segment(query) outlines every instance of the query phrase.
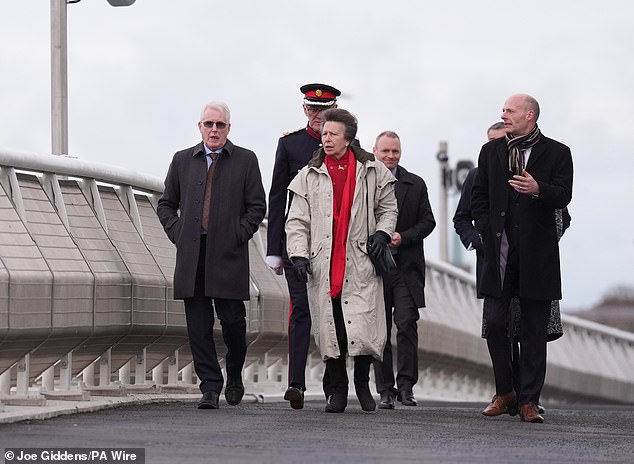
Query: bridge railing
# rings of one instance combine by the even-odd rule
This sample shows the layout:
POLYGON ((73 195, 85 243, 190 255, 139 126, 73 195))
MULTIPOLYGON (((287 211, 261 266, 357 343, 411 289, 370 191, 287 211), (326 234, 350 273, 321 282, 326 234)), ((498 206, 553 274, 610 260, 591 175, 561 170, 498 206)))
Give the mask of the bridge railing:
MULTIPOLYGON (((162 180, 101 164, 63 157, 0 150, 0 399, 12 395, 26 396, 35 386, 40 393, 73 390, 81 379, 81 388, 98 394, 100 388, 112 392, 114 386, 186 387, 195 390, 182 301, 173 300, 172 281, 176 251, 163 232, 154 210, 163 187, 162 180)), ((484 341, 480 338, 481 302, 475 298, 475 282, 468 273, 444 263, 427 260, 426 308, 421 311, 419 334, 421 380, 416 393, 459 399, 486 399, 492 392, 490 362, 484 341)), ((550 345, 546 394, 558 400, 594 398, 604 401, 634 402, 634 335, 563 315, 566 336, 550 345)), ((283 391, 286 381, 288 312, 289 302, 285 279, 266 268, 261 232, 250 241, 251 300, 247 303, 248 358, 244 376, 250 389, 274 388, 283 391)), ((314 350, 306 367, 310 388, 318 388, 323 364, 314 350)))
MULTIPOLYGON (((495 392, 490 360, 485 341, 481 338, 482 314, 482 300, 475 298, 475 279, 463 270, 442 262, 427 260, 427 274, 426 291, 427 307, 422 312, 422 332, 419 343, 424 371, 436 371, 435 377, 443 378, 439 388, 458 398, 490 397, 495 392)), ((634 403, 634 334, 585 320, 570 314, 561 313, 564 337, 548 343, 548 360, 546 381, 543 392, 545 399, 570 402, 583 401, 615 402, 634 403)))

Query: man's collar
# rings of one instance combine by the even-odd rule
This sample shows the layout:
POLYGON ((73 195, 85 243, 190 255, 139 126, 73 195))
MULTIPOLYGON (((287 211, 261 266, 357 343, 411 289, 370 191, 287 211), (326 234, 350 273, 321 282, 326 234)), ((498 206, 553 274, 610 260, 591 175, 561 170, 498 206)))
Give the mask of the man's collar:
POLYGON ((197 156, 195 155, 201 154, 206 155, 212 152, 225 153, 231 155, 234 145, 227 139, 225 144, 219 151, 215 150, 210 150, 202 141, 194 147, 194 150, 192 156, 197 156))
POLYGON ((306 130, 307 133, 312 137, 316 139, 321 141, 321 137, 319 133, 310 127, 310 125, 307 125, 306 130))

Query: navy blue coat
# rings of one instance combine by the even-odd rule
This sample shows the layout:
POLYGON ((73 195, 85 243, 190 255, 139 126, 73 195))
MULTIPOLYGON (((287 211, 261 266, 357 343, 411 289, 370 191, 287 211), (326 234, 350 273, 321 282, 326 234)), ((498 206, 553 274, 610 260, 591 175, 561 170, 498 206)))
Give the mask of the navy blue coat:
POLYGON ((314 137, 309 134, 306 127, 283 136, 279 139, 276 154, 269 196, 269 205, 267 235, 267 255, 274 256, 285 256, 286 252, 284 228, 287 210, 288 186, 300 169, 307 165, 314 153, 321 145, 320 139, 314 137))
MULTIPOLYGON (((462 186, 461 195, 453 219, 454 227, 456 232, 459 236, 463 245, 467 250, 470 247, 476 251, 476 287, 478 290, 484 257, 483 248, 479 233, 473 224, 473 217, 471 207, 471 194, 475 178, 477 174, 477 168, 473 168, 469 172, 462 186)), ((479 290, 477 294, 480 299, 481 296, 479 290)))

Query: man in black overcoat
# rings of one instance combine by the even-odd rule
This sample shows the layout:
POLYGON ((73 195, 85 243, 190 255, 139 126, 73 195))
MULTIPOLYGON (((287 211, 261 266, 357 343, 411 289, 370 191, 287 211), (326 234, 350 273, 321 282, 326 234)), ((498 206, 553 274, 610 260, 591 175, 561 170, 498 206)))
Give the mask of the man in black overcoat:
POLYGON ((248 242, 257 230, 265 215, 266 200, 257 158, 252 151, 235 145, 227 139, 231 127, 229 108, 224 103, 212 102, 203 107, 198 126, 203 142, 175 154, 166 177, 163 195, 158 202, 157 215, 168 237, 176 246, 177 252, 174 276, 174 298, 184 300, 189 340, 195 368, 203 395, 198 407, 202 409, 216 409, 223 384, 223 378, 213 338, 214 308, 220 322, 227 351, 225 362, 227 377, 225 396, 229 404, 239 404, 244 393, 242 374, 246 353, 246 312, 244 301, 250 299, 248 242))
POLYGON ((424 287, 425 283, 425 263, 423 241, 435 228, 435 221, 428 197, 427 188, 423 179, 400 166, 401 150, 400 138, 395 132, 385 131, 378 135, 373 151, 376 158, 384 163, 396 178, 395 191, 398 208, 398 217, 395 231, 391 238, 390 247, 397 265, 395 270, 383 276, 383 285, 388 335, 381 362, 374 363, 377 390, 381 396, 380 409, 394 409, 395 397, 405 406, 418 406, 411 388, 418 382, 418 343, 417 322, 419 318, 419 308, 425 307, 424 287), (397 364, 396 387, 394 378, 391 338, 392 319, 396 327, 397 364))
MULTIPOLYGON (((473 219, 471 207, 471 194, 475 178, 477 174, 477 168, 473 168, 469 172, 463 183, 460 196, 453 219, 454 228, 466 250, 476 250, 476 290, 479 289, 479 281, 482 270, 482 265, 484 260, 482 243, 479 235, 473 224, 473 219)), ((487 129, 487 140, 491 141, 501 137, 505 137, 506 131, 502 122, 499 122, 494 124, 487 129)), ((478 290, 478 297, 481 297, 478 290)))
POLYGON ((550 301, 561 299, 561 281, 557 229, 555 223, 555 210, 565 208, 572 198, 573 166, 570 148, 542 135, 537 124, 540 109, 537 101, 529 95, 517 94, 508 98, 504 105, 501 117, 505 124, 507 136, 484 144, 479 156, 478 171, 472 193, 472 209, 476 227, 481 236, 484 247, 484 267, 479 290, 484 296, 484 316, 488 330, 487 343, 495 375, 496 392, 491 402, 483 411, 483 415, 496 416, 507 412, 516 414, 518 402, 521 420, 529 422, 544 422, 536 407, 546 374, 547 323, 550 313, 550 301), (520 356, 520 394, 518 399, 514 390, 508 329, 510 300, 514 297, 519 298, 521 311, 520 356))

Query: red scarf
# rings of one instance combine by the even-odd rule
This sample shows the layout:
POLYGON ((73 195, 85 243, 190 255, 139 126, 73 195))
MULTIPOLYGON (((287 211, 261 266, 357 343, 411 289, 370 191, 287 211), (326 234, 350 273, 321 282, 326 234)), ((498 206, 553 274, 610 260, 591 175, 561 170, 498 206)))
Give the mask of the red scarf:
POLYGON ((356 161, 354 156, 349 148, 342 158, 342 162, 346 158, 347 163, 340 163, 334 157, 326 156, 325 161, 326 165, 330 172, 334 169, 339 169, 339 165, 345 166, 347 164, 345 168, 347 175, 343 189, 337 189, 333 187, 333 234, 333 241, 331 261, 331 275, 330 296, 334 298, 340 297, 342 288, 346 262, 346 246, 352 205, 356 183, 356 161), (337 191, 339 190, 341 196, 340 201, 337 201, 337 191), (340 204, 339 208, 336 206, 340 204))

